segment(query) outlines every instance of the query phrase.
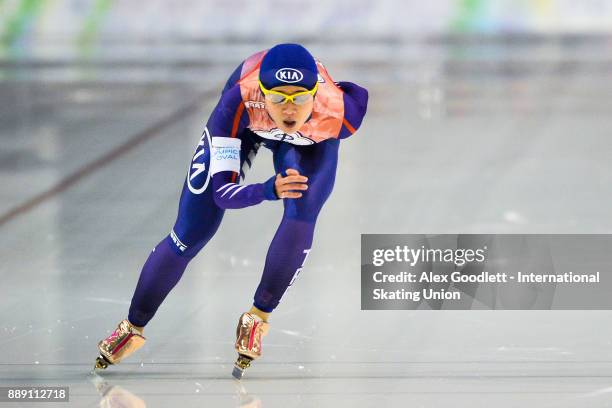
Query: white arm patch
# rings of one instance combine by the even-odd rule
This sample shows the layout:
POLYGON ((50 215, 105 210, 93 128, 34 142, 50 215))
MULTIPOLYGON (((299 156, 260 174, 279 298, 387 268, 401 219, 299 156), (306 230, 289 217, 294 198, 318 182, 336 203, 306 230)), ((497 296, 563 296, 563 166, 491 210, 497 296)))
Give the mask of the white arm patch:
POLYGON ((240 156, 241 140, 237 138, 219 137, 212 137, 211 157, 210 170, 211 176, 222 171, 231 171, 239 173, 240 171, 240 156))

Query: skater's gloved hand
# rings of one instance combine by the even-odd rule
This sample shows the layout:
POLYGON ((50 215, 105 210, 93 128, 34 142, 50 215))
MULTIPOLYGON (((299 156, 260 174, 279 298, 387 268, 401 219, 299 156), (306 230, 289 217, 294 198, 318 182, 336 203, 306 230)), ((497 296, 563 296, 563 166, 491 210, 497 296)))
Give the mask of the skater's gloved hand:
POLYGON ((277 175, 274 186, 276 194, 279 198, 298 198, 302 197, 301 191, 309 189, 307 184, 308 178, 301 175, 296 169, 288 169, 284 172, 288 175, 284 177, 280 174, 277 175))

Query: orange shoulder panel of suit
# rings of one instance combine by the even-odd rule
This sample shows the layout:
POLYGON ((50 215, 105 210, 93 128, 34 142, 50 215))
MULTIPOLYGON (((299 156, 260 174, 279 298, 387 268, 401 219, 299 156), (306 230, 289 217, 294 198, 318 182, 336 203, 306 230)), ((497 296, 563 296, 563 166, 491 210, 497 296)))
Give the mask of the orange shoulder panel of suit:
POLYGON ((246 77, 259 68, 264 56, 267 52, 267 50, 261 51, 249 57, 244 61, 242 66, 240 80, 246 77))
MULTIPOLYGON (((324 66, 321 62, 317 60, 318 66, 319 71, 326 80, 329 80, 330 84, 333 84, 334 87, 341 92, 340 96, 344 94, 344 91, 334 82, 324 66)), ((344 111, 342 117, 342 123, 353 135, 356 131, 356 130, 344 116, 344 111)), ((342 105, 344 109, 344 101, 342 101, 342 105)))
MULTIPOLYGON (((241 79, 239 83, 243 103, 249 101, 263 104, 265 101, 258 85, 260 62, 257 66, 241 79)), ((249 118, 249 128, 252 130, 270 130, 275 126, 273 123, 266 110, 262 108, 257 108, 252 105, 246 108, 249 118)))
POLYGON ((333 80, 328 72, 326 68, 321 62, 321 61, 317 59, 316 61, 318 68, 319 73, 327 80, 328 78, 330 83, 331 84, 338 90, 342 92, 344 92, 333 80))
POLYGON ((331 138, 338 138, 343 123, 344 113, 344 107, 343 92, 341 88, 337 86, 322 63, 317 60, 318 70, 324 82, 319 84, 319 88, 315 102, 314 110, 312 118, 307 124, 312 121, 312 138, 317 142, 331 138))

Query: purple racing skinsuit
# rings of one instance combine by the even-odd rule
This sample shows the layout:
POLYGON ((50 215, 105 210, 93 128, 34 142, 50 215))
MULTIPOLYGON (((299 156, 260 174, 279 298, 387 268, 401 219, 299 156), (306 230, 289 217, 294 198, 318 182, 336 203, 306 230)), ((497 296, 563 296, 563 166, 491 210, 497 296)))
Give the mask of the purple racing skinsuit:
POLYGON ((274 188, 275 175, 263 183, 241 184, 261 144, 272 151, 275 171, 284 175, 287 169, 292 168, 308 178, 308 188, 298 199, 283 199, 284 209, 283 217, 269 248, 262 277, 254 297, 254 305, 262 311, 270 312, 276 308, 281 298, 304 263, 312 245, 315 224, 320 210, 332 191, 335 178, 340 140, 351 136, 359 127, 366 112, 368 95, 367 90, 349 82, 335 83, 318 60, 319 84, 311 117, 299 131, 287 135, 276 127, 266 112, 263 96, 257 87, 260 63, 266 51, 261 51, 242 62, 230 77, 197 145, 181 195, 177 219, 172 231, 152 251, 144 265, 129 310, 129 321, 136 326, 146 326, 165 298, 180 279, 188 264, 215 234, 227 209, 236 209, 256 205, 265 200, 278 200, 274 188))

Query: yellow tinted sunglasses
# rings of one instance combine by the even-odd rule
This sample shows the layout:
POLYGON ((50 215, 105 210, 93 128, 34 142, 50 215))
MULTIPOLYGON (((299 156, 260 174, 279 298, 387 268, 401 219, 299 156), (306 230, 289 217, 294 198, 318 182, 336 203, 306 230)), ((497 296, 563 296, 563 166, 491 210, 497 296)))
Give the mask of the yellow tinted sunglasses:
POLYGON ((298 92, 290 95, 280 92, 266 89, 259 80, 259 86, 264 95, 268 97, 270 101, 274 104, 284 104, 290 101, 296 105, 303 105, 309 101, 315 94, 318 88, 318 83, 316 83, 313 89, 306 91, 298 92))

